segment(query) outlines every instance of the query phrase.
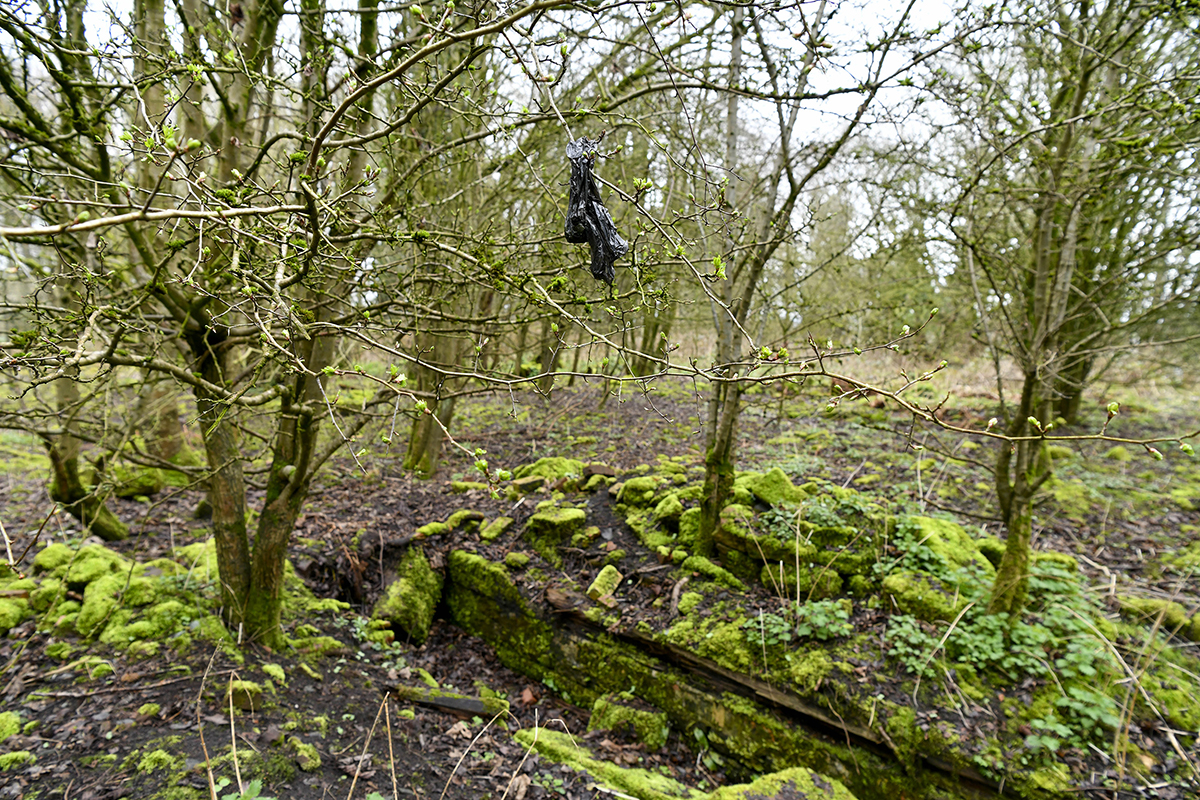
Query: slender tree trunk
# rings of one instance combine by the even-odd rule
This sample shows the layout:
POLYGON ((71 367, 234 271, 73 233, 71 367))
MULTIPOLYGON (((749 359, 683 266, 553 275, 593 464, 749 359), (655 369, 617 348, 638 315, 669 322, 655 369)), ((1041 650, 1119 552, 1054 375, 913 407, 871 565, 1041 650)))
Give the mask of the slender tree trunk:
POLYGON ((56 403, 60 414, 64 420, 64 433, 46 444, 52 472, 49 490, 51 498, 80 521, 85 533, 93 533, 105 541, 118 541, 128 537, 129 530, 108 508, 102 499, 95 494, 95 487, 84 487, 79 472, 80 445, 78 439, 71 434, 72 421, 79 408, 80 395, 76 377, 59 378, 55 383, 56 403))
POLYGON ((710 420, 705 453, 705 479, 701 504, 700 530, 694 548, 698 555, 711 556, 715 553, 714 534, 720 523, 720 516, 732 488, 735 475, 737 422, 740 411, 741 384, 736 383, 716 383, 709 407, 710 420))
MULTIPOLYGON (((1044 443, 1038 439, 1024 439, 1013 444, 1001 443, 995 471, 996 488, 1007 533, 1006 547, 996 574, 988 612, 1010 614, 1010 622, 1016 622, 1024 609, 1027 596, 1031 550, 1033 500, 1037 490, 1050 475, 1050 462, 1045 456, 1044 443)), ((1049 409, 1051 404, 1040 400, 1042 379, 1034 370, 1025 375, 1020 405, 1007 430, 1008 435, 1015 437, 1036 433, 1027 419, 1049 409)))
MULTIPOLYGON (((700 532, 696 544, 696 554, 709 557, 715 554, 714 532, 720 524, 720 515, 732 488, 735 469, 736 423, 740 408, 741 385, 722 381, 712 383, 706 424, 704 493, 701 504, 700 532)), ((724 304, 722 309, 714 303, 712 308, 718 339, 714 355, 717 365, 728 370, 737 359, 740 343, 738 300, 735 296, 735 273, 733 261, 736 244, 731 230, 727 238, 724 258, 727 277, 718 284, 724 304)), ((725 202, 731 214, 736 214, 737 204, 735 179, 738 157, 738 93, 730 92, 727 99, 725 165, 728 178, 725 187, 725 202)), ((734 87, 740 85, 744 10, 738 5, 733 11, 729 86, 734 87)), ((742 291, 753 292, 754 286, 746 286, 742 291)), ((750 305, 746 302, 742 316, 750 305)))
MULTIPOLYGON (((241 455, 234 429, 226 416, 229 410, 221 400, 203 389, 195 391, 200 426, 206 452, 208 468, 208 499, 212 509, 212 524, 221 584, 220 591, 223 618, 231 631, 237 632, 242 623, 247 594, 250 586, 250 549, 246 526, 246 495, 241 455)), ((216 331, 193 336, 190 343, 199 363, 199 371, 207 382, 220 386, 225 383, 223 336, 216 331)))

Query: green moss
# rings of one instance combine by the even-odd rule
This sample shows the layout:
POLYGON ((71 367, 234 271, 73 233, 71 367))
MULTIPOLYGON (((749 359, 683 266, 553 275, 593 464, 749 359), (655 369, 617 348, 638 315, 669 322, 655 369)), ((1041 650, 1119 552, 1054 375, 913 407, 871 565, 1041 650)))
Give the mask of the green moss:
POLYGON ((1132 461, 1133 457, 1129 450, 1122 445, 1116 445, 1103 454, 1103 458, 1121 463, 1126 463, 1132 461))
POLYGON ((422 644, 428 636, 436 608, 441 598, 443 583, 442 575, 431 568, 420 546, 412 546, 407 550, 397 566, 397 577, 389 586, 372 611, 372 616, 377 619, 387 620, 396 628, 405 632, 415 644, 422 644))
POLYGON ((1053 795, 1061 795, 1072 791, 1072 776, 1068 767, 1064 764, 1055 764, 1050 766, 1041 768, 1032 772, 1024 782, 1031 789, 1053 795))
POLYGON ((976 543, 980 551, 989 562, 996 568, 1000 565, 1006 546, 1005 542, 998 538, 999 537, 988 537, 980 538, 976 543))
POLYGON ((1094 499, 1098 497, 1093 489, 1081 480, 1061 480, 1057 478, 1052 478, 1047 482, 1047 487, 1057 503, 1062 513, 1073 519, 1081 519, 1089 513, 1094 499))
POLYGON ((293 758, 303 772, 315 772, 320 769, 322 762, 319 754, 314 745, 303 742, 299 737, 290 736, 285 738, 285 746, 291 753, 293 758))
POLYGON ((915 535, 920 542, 942 558, 950 568, 978 567, 987 576, 994 576, 994 567, 962 527, 956 523, 945 519, 918 516, 909 518, 909 523, 915 523, 919 530, 915 535))
POLYGON ((797 653, 792 654, 792 659, 788 664, 787 672, 794 686, 802 692, 807 693, 814 693, 834 668, 834 663, 825 649, 815 649, 803 654, 797 653))
POLYGON ((37 760, 36 756, 30 752, 25 750, 18 750, 0 755, 0 772, 6 772, 15 770, 25 766, 30 766, 36 764, 37 760))
POLYGON ((603 567, 587 591, 587 596, 593 600, 598 600, 602 597, 614 594, 624 576, 620 573, 613 565, 609 564, 603 567))
POLYGON ((1060 462, 1074 459, 1077 455, 1073 449, 1067 446, 1061 445, 1046 445, 1045 450, 1047 457, 1054 461, 1060 462))
POLYGON ((679 518, 678 527, 678 539, 680 543, 686 547, 692 547, 699 532, 701 515, 702 511, 699 507, 684 510, 679 518))
POLYGON ((211 538, 202 542, 197 542, 176 550, 173 557, 187 570, 186 574, 189 580, 202 584, 216 583, 219 579, 215 540, 211 538))
POLYGON ((136 769, 138 773, 147 774, 160 771, 165 771, 179 766, 182 759, 162 749, 156 749, 145 753, 138 762, 136 769))
POLYGON ((710 659, 728 669, 739 672, 749 672, 755 662, 755 655, 746 640, 741 624, 734 621, 725 621, 715 617, 700 617, 693 615, 679 620, 661 635, 667 642, 684 647, 692 652, 710 659))
POLYGON ((9 711, 4 712, 0 712, 0 743, 8 738, 21 732, 21 723, 19 715, 15 712, 9 711))
POLYGON ((514 519, 506 516, 501 516, 482 526, 479 533, 481 540, 488 542, 493 541, 503 535, 514 524, 514 519))
POLYGON ((750 800, 754 798, 807 798, 827 800, 856 800, 853 794, 839 781, 815 773, 803 767, 793 767, 786 770, 762 777, 749 784, 722 787, 708 796, 707 800, 750 800))
POLYGON ((742 592, 746 592, 746 586, 740 580, 727 570, 713 563, 705 557, 693 555, 686 559, 681 566, 682 570, 698 573, 728 588, 742 592))
POLYGON ((524 465, 516 469, 514 473, 514 479, 520 479, 535 476, 551 481, 566 479, 577 484, 578 480, 582 475, 584 468, 584 462, 574 459, 559 457, 548 457, 540 459, 532 464, 524 465))
POLYGON ((286 674, 283 668, 277 664, 269 663, 260 664, 260 670, 280 686, 287 686, 286 674))
POLYGON ((451 492, 455 494, 462 494, 471 491, 486 491, 490 488, 486 483, 467 481, 452 481, 450 485, 451 492))
POLYGON ((659 484, 659 479, 652 475, 629 478, 622 484, 617 498, 619 503, 640 507, 648 505, 652 500, 659 484))
POLYGON ((607 787, 643 800, 703 800, 704 794, 691 789, 660 773, 639 769, 628 769, 620 767, 610 761, 598 759, 579 745, 569 734, 544 728, 526 728, 517 732, 513 737, 525 747, 534 748, 544 759, 567 764, 587 772, 607 787))
POLYGON ((834 596, 841 592, 844 580, 836 570, 809 563, 801 563, 798 571, 794 562, 781 561, 773 564, 764 564, 760 574, 760 579, 763 585, 784 596, 793 598, 798 595, 803 599, 822 599, 834 596))
POLYGON ((644 743, 649 751, 657 750, 665 745, 670 731, 666 714, 640 710, 629 705, 633 698, 629 693, 617 695, 606 694, 596 699, 592 707, 592 713, 587 730, 618 730, 624 727, 632 729, 638 740, 644 743))
POLYGON ((586 514, 583 510, 574 508, 556 508, 542 511, 534 514, 529 518, 523 536, 545 560, 559 567, 562 563, 558 548, 571 540, 572 535, 581 530, 586 520, 586 514))
POLYGON ((929 622, 938 621, 952 621, 968 602, 961 596, 955 597, 955 593, 945 589, 939 579, 927 573, 917 571, 893 573, 884 578, 882 585, 884 593, 892 598, 897 606, 905 613, 929 622))
POLYGON ((1119 597, 1122 615, 1147 625, 1156 623, 1161 618, 1161 627, 1167 633, 1177 635, 1192 641, 1200 641, 1200 615, 1191 618, 1182 604, 1172 601, 1154 598, 1119 597))
POLYGON ((530 557, 524 553, 514 552, 506 553, 504 565, 514 569, 523 569, 530 561, 530 557))
POLYGON ((88 637, 98 635, 120 606, 120 593, 124 589, 126 581, 124 576, 107 573, 89 582, 84 592, 84 600, 75 625, 81 636, 88 637))
POLYGON ((240 680, 230 681, 227 693, 227 703, 231 703, 236 708, 249 711, 262 708, 262 701, 263 687, 256 682, 240 680))
POLYGON ((676 493, 672 493, 663 498, 656 506, 653 513, 654 518, 659 521, 668 521, 677 522, 684 512, 683 505, 676 493))
POLYGON ((451 529, 443 522, 432 522, 419 527, 416 531, 415 534, 418 539, 422 539, 447 533, 451 529))
POLYGON ((610 485, 616 480, 612 477, 600 474, 593 474, 587 480, 583 488, 586 492, 595 492, 602 488, 610 485))
POLYGON ((445 522, 446 527, 448 531, 462 530, 467 531, 477 530, 484 517, 483 513, 470 509, 461 509, 451 514, 445 522))
POLYGON ((787 503, 802 503, 806 498, 805 493, 795 487, 786 474, 777 467, 764 474, 751 476, 745 483, 746 488, 762 501, 774 506, 778 506, 787 503))
POLYGON ((157 703, 145 703, 138 708, 137 711, 138 715, 145 717, 155 717, 161 712, 161 706, 157 703))
POLYGON ((703 599, 699 593, 693 592, 683 592, 680 597, 677 607, 680 614, 685 616, 691 612, 703 599))
POLYGON ((161 492, 166 482, 164 475, 161 469, 136 466, 117 465, 110 469, 106 477, 114 483, 113 493, 118 497, 133 498, 151 496, 161 492))
POLYGON ((75 555, 75 551, 66 545, 59 543, 54 543, 38 552, 34 559, 32 571, 34 575, 53 572, 69 563, 75 555))

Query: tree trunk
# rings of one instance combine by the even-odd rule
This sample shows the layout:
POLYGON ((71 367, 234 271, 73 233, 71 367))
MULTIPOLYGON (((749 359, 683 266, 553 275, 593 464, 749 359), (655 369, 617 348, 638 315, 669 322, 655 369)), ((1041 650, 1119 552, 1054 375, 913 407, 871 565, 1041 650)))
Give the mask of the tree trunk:
POLYGON ((443 428, 436 423, 433 414, 448 430, 455 408, 454 398, 438 399, 448 383, 444 371, 457 365, 461 341, 451 334, 428 331, 418 336, 417 364, 414 377, 416 390, 431 395, 424 400, 432 414, 418 414, 411 427, 408 445, 403 464, 404 469, 414 471, 419 478, 432 478, 437 473, 444 434, 443 428))
POLYGON ((741 384, 721 382, 714 384, 712 397, 709 404, 710 421, 705 454, 705 480, 701 502, 700 530, 695 545, 695 554, 710 557, 715 554, 714 534, 720 524, 720 516, 733 485, 736 465, 735 460, 737 421, 740 410, 741 384))
MULTIPOLYGON (((240 450, 233 427, 226 417, 228 410, 223 402, 201 388, 195 391, 199 422, 206 451, 208 468, 208 499, 212 509, 212 523, 218 562, 222 616, 232 632, 237 632, 243 619, 246 597, 250 584, 250 550, 246 526, 245 485, 240 450)), ((206 381, 219 386, 224 384, 224 350, 221 345, 222 335, 216 332, 191 337, 190 345, 199 363, 199 371, 206 381)))
POLYGON ((443 426, 448 429, 451 423, 457 399, 452 397, 430 404, 434 414, 419 414, 412 425, 407 453, 404 462, 404 469, 414 471, 419 478, 433 478, 439 469, 440 456, 445 436, 443 426))
POLYGON ((1091 358, 1077 360, 1060 374, 1056 386, 1056 415, 1060 417, 1069 425, 1077 424, 1082 400, 1082 395, 1094 362, 1091 358))
MULTIPOLYGON (((740 384, 718 381, 712 383, 706 424, 704 493, 701 504, 700 532, 696 545, 697 554, 708 557, 715 553, 713 534, 720 524, 720 516, 732 487, 735 469, 736 423, 740 408, 740 384)), ((749 309, 748 296, 742 304, 735 296, 735 275, 733 260, 736 246, 731 218, 725 249, 725 266, 727 277, 717 285, 725 307, 711 303, 717 335, 714 357, 718 368, 736 362, 740 347, 740 323, 749 309)), ((730 176, 736 175, 738 156, 737 138, 739 133, 737 92, 730 92, 727 100, 725 169, 730 176)), ((744 10, 740 5, 733 9, 729 85, 734 88, 740 84, 744 10)), ((735 179, 731 177, 725 186, 726 211, 737 214, 735 179)), ((751 282, 743 291, 752 294, 755 289, 751 282)))
MULTIPOLYGON (((1016 623, 1025 607, 1028 588, 1033 500, 1037 490, 1050 476, 1050 463, 1042 440, 1024 439, 1013 444, 1001 443, 995 471, 996 488, 1007 533, 1006 547, 996 574, 988 612, 1010 614, 1010 623, 1016 623)), ((1047 402, 1038 402, 1041 379, 1035 372, 1025 374, 1020 405, 1007 430, 1008 435, 1016 437, 1036 432, 1028 421, 1040 408, 1044 414, 1052 406, 1047 402)))
POLYGON ((106 541, 118 541, 128 537, 129 530, 107 507, 101 498, 83 485, 79 475, 79 441, 70 433, 71 421, 79 403, 79 390, 74 378, 66 377, 55 381, 56 400, 59 412, 65 420, 65 433, 46 444, 52 472, 49 493, 52 499, 80 521, 85 534, 93 533, 106 541))

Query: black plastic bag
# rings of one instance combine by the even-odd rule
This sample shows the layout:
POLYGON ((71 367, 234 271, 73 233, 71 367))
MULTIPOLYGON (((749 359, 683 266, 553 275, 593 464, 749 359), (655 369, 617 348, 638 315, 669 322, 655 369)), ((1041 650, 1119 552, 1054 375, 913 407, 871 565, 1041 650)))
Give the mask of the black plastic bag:
POLYGON ((569 204, 565 227, 565 239, 572 243, 589 243, 591 251, 591 272, 594 278, 612 285, 614 278, 614 261, 628 252, 628 244, 617 231, 611 216, 601 200, 597 184, 591 173, 598 142, 582 137, 567 144, 566 153, 571 165, 569 204))

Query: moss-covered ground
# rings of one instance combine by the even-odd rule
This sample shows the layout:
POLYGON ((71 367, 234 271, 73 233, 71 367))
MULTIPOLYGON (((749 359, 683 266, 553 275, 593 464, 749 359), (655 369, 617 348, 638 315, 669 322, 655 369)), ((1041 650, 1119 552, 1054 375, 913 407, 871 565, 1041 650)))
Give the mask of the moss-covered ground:
MULTIPOLYGON (((222 628, 215 603, 216 572, 209 532, 191 515, 200 493, 170 481, 155 494, 110 501, 136 535, 111 547, 83 540, 65 515, 45 525, 40 453, 16 441, 3 494, 5 530, 27 557, 0 577, 1 781, 31 796, 209 797, 210 781, 221 796, 253 784, 274 797, 373 796, 402 795, 467 797, 594 797, 593 784, 641 797, 755 797, 786 785, 809 796, 878 798, 1073 797, 1152 791, 1166 800, 1197 796, 1200 609, 1200 467, 1174 449, 1160 461, 1135 448, 1079 441, 1051 450, 1056 475, 1039 496, 1029 610, 1017 621, 986 615, 991 580, 1004 544, 986 471, 989 449, 971 441, 937 442, 889 411, 848 402, 829 415, 814 394, 784 397, 767 388, 747 395, 740 472, 710 559, 696 554, 703 402, 681 386, 605 400, 592 390, 556 393, 553 403, 521 402, 515 415, 486 403, 464 403, 455 429, 516 479, 495 494, 452 452, 438 481, 418 482, 399 473, 397 454, 383 449, 328 470, 299 522, 290 551, 286 651, 270 652, 222 628), (417 705, 381 704, 393 684, 436 686, 440 693, 507 699, 512 715, 494 720, 417 705), (530 749, 534 726, 550 726, 542 748, 530 749), (408 578, 389 595, 384 575, 408 578), (421 552, 394 544, 415 535, 421 552), (588 472, 599 461, 617 475, 588 472)), ((1126 399, 1108 432, 1136 436, 1183 428, 1195 410, 1140 406, 1126 399)), ((955 401, 944 410, 956 423, 981 424, 993 411, 983 402, 955 401)), ((1078 432, 1098 429, 1105 411, 1087 406, 1078 432)))

